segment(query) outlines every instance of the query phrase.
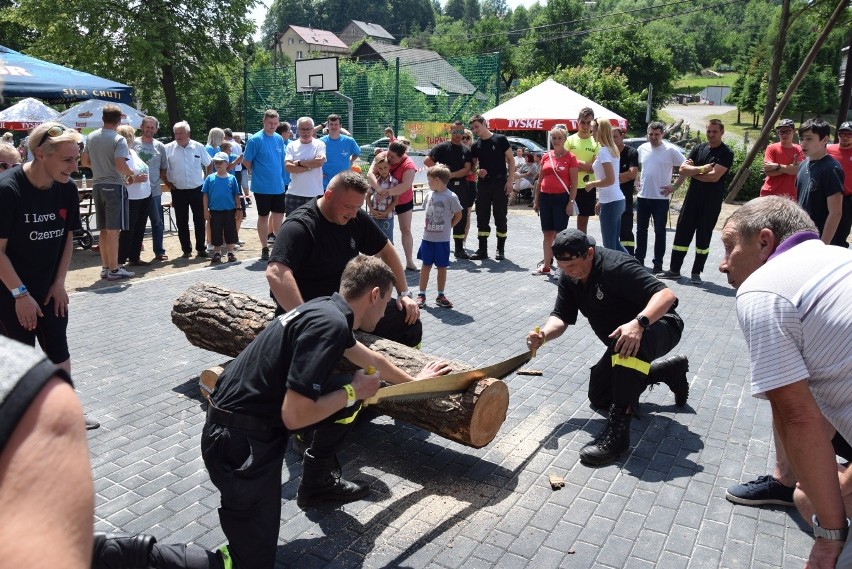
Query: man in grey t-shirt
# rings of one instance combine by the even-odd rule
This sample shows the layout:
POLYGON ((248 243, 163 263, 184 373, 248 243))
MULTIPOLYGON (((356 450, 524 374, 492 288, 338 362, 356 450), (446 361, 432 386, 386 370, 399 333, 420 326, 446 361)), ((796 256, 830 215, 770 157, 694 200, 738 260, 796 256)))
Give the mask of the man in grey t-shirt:
POLYGON ((147 164, 149 171, 149 180, 151 191, 150 209, 148 214, 151 222, 153 247, 156 260, 163 261, 168 259, 163 243, 164 229, 164 223, 162 207, 162 201, 161 180, 165 179, 167 170, 167 163, 165 145, 154 137, 159 128, 159 120, 153 116, 146 116, 141 124, 142 136, 135 140, 134 149, 142 160, 147 164))
POLYGON ((122 110, 116 105, 108 104, 103 107, 103 127, 95 131, 88 136, 81 160, 82 166, 91 168, 93 175, 93 194, 96 210, 97 225, 100 229, 99 248, 102 263, 101 278, 112 280, 118 280, 134 276, 132 272, 118 266, 118 243, 120 230, 129 229, 127 184, 147 181, 147 174, 135 175, 127 162, 130 155, 126 139, 116 133, 116 128, 121 124, 122 110))

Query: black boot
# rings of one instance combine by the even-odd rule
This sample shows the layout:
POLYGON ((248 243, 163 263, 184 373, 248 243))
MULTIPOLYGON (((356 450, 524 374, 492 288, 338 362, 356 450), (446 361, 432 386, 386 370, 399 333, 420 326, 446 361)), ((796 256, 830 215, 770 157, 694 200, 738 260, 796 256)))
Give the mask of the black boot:
POLYGON ((340 468, 336 457, 324 459, 318 459, 311 454, 311 448, 304 453, 303 464, 303 475, 297 493, 297 505, 303 509, 326 502, 346 503, 358 500, 370 493, 370 489, 367 484, 355 481, 351 482, 342 478, 340 468))
POLYGON ((505 247, 506 237, 497 237, 497 250, 495 256, 495 260, 503 260, 505 257, 504 251, 505 247))
POLYGON ((149 555, 156 541, 154 536, 142 534, 135 535, 122 533, 95 532, 93 550, 92 569, 149 569, 149 555))
POLYGON ((675 355, 664 359, 655 361, 651 365, 649 375, 649 380, 652 384, 661 382, 666 384, 674 394, 676 406, 683 407, 687 402, 689 391, 689 386, 686 374, 689 369, 689 364, 686 356, 679 355, 675 355))
POLYGON ((464 239, 454 238, 455 244, 455 257, 458 259, 470 259, 470 255, 465 251, 464 244, 464 239))
POLYGON ((313 437, 313 431, 300 431, 293 434, 291 438, 292 450, 298 455, 300 459, 304 458, 305 451, 310 447, 310 441, 313 437))
POLYGON ((488 239, 487 237, 479 237, 479 248, 474 254, 470 256, 470 259, 475 260, 479 260, 488 259, 487 247, 488 239))
POLYGON ((630 440, 630 423, 633 415, 625 413, 625 409, 619 409, 613 403, 610 407, 607 423, 603 431, 595 440, 580 451, 580 460, 582 464, 589 466, 600 466, 616 460, 629 450, 630 440))

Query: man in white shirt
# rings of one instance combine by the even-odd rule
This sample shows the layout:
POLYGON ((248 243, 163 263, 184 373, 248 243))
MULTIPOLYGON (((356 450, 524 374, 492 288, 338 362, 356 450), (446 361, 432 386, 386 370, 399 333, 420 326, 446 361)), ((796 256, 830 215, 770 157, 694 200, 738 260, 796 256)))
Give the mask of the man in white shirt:
POLYGON ((139 156, 147 165, 149 170, 148 174, 151 191, 151 197, 148 215, 151 221, 153 248, 156 260, 162 261, 169 260, 164 247, 164 223, 162 205, 161 180, 165 180, 167 169, 165 145, 154 137, 159 128, 159 120, 153 116, 147 116, 143 119, 141 127, 142 136, 136 138, 134 148, 139 156))
POLYGON ((313 199, 323 195, 323 174, 322 167, 326 160, 326 147, 322 141, 313 137, 314 129, 313 119, 309 117, 300 117, 297 122, 298 139, 289 143, 285 152, 285 168, 291 175, 290 184, 285 199, 285 211, 286 215, 313 199))
POLYGON ((805 520, 813 526, 815 539, 807 566, 812 567, 849 567, 852 547, 845 547, 852 507, 852 469, 836 464, 837 436, 852 441, 852 390, 848 389, 852 371, 852 346, 848 334, 852 321, 852 306, 847 299, 852 282, 852 251, 822 243, 814 223, 804 209, 784 196, 757 197, 738 209, 726 222, 721 235, 726 254, 719 268, 737 291, 737 316, 750 351, 751 395, 770 400, 776 444, 776 473, 727 489, 726 498, 732 502, 749 505, 796 503, 805 520), (790 472, 785 485, 780 481, 785 463, 790 472))
POLYGON ((655 238, 652 272, 661 272, 666 249, 666 224, 669 207, 669 196, 684 182, 681 176, 672 184, 673 170, 679 167, 685 159, 677 149, 663 144, 664 124, 655 120, 647 128, 647 142, 641 145, 638 150, 641 167, 641 174, 638 180, 639 192, 637 200, 637 225, 635 258, 644 265, 647 248, 649 220, 653 217, 655 238))
POLYGON ((189 212, 191 208, 196 241, 195 245, 197 257, 208 258, 205 243, 205 219, 201 189, 205 177, 212 171, 211 158, 203 145, 190 139, 190 126, 185 120, 175 124, 173 128, 175 140, 166 145, 167 166, 167 185, 171 191, 179 239, 183 253, 181 258, 191 258, 192 246, 189 229, 189 212))

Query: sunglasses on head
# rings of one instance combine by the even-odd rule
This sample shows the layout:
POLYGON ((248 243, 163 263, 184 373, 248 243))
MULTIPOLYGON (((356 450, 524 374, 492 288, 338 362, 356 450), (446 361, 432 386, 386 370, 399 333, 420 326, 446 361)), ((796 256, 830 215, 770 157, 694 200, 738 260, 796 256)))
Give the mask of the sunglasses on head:
POLYGON ((67 129, 61 125, 54 125, 47 130, 40 140, 37 146, 38 147, 44 144, 48 137, 52 138, 57 137, 65 133, 67 129))
POLYGON ((10 169, 11 169, 19 165, 21 163, 13 163, 0 161, 0 170, 4 171, 10 169))

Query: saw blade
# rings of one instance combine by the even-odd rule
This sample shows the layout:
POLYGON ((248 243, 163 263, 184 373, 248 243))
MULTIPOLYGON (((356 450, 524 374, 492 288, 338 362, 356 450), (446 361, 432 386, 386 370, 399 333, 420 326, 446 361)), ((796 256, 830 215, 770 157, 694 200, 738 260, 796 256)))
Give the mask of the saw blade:
POLYGON ((380 388, 374 396, 363 401, 364 406, 374 404, 381 400, 393 399, 401 401, 434 398, 467 390, 474 381, 489 377, 502 379, 531 359, 533 353, 529 351, 503 361, 484 367, 448 375, 398 384, 380 388))

